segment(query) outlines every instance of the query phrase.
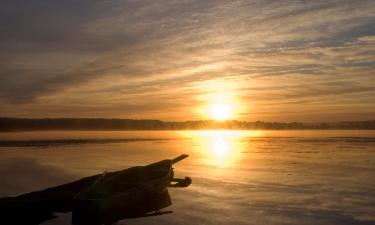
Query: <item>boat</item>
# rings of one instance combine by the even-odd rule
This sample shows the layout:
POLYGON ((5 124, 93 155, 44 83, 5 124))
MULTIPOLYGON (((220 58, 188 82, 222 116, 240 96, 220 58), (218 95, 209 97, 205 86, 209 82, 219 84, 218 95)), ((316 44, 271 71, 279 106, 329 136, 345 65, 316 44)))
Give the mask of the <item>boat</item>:
POLYGON ((84 178, 74 182, 14 197, 1 198, 0 201, 1 220, 6 224, 22 224, 35 225, 51 219, 55 217, 54 213, 61 213, 72 212, 72 224, 77 225, 91 225, 112 224, 119 220, 140 217, 157 216, 173 212, 167 211, 161 212, 160 210, 171 205, 172 203, 167 187, 188 187, 192 182, 191 178, 187 177, 180 179, 174 177, 173 165, 189 156, 187 155, 181 155, 173 159, 167 159, 144 166, 139 166, 133 167, 120 171, 108 172, 84 178))
POLYGON ((175 163, 189 156, 182 155, 172 160, 165 160, 145 166, 134 167, 115 174, 104 174, 97 179, 92 185, 75 196, 73 205, 72 224, 77 225, 111 224, 120 219, 150 216, 153 215, 161 215, 169 212, 162 213, 159 210, 172 204, 170 196, 168 192, 168 187, 186 187, 191 184, 191 180, 188 176, 183 179, 174 178, 174 174, 172 166, 175 163))

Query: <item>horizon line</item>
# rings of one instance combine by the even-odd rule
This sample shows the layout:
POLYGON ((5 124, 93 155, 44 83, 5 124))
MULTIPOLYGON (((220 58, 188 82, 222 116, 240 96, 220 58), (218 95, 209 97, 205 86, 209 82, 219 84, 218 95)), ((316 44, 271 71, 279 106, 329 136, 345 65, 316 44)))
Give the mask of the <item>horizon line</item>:
POLYGON ((246 120, 231 119, 225 120, 203 119, 191 120, 185 120, 177 121, 173 120, 151 119, 141 119, 125 118, 91 117, 38 117, 40 118, 34 117, 1 117, 0 115, 0 119, 4 119, 35 120, 62 120, 67 119, 76 120, 80 119, 85 120, 121 120, 144 121, 156 121, 170 123, 196 122, 215 122, 219 123, 232 122, 239 122, 254 123, 258 122, 269 123, 298 123, 305 124, 328 123, 334 123, 357 122, 375 122, 375 118, 371 120, 351 120, 329 121, 331 122, 325 121, 312 122, 300 121, 290 121, 286 122, 278 121, 270 121, 258 120, 254 121, 246 120))

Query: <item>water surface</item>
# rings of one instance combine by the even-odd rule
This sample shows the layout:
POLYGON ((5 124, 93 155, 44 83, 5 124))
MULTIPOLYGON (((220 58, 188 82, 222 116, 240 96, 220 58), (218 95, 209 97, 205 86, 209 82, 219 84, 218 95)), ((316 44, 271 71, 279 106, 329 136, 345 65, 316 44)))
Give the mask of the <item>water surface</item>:
MULTIPOLYGON (((0 196, 12 196, 71 181, 86 176, 106 171, 112 171, 174 157, 180 154, 190 154, 189 158, 176 165, 176 176, 191 176, 194 184, 184 189, 170 189, 174 204, 167 210, 173 210, 174 214, 124 221, 119 224, 284 224, 375 224, 375 131, 139 131, 109 131, 103 132, 87 131, 55 131, 53 132, 24 132, 0 133, 0 173, 2 180, 0 187, 0 196)), ((63 214, 59 218, 43 223, 48 225, 69 224, 70 214, 63 214)))

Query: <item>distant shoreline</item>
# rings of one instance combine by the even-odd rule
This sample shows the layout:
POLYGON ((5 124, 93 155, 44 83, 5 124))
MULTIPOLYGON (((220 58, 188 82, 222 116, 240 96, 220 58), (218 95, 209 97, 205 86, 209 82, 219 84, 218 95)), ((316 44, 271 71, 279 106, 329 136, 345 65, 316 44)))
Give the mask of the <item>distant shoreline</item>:
POLYGON ((41 119, 19 118, 0 118, 0 132, 33 131, 137 131, 148 130, 152 131, 181 130, 264 130, 375 130, 375 120, 369 121, 354 121, 332 122, 303 123, 299 122, 292 122, 288 123, 280 122, 269 122, 257 121, 253 122, 233 120, 227 121, 202 120, 177 122, 173 121, 149 120, 117 119, 93 118, 47 118, 41 119))

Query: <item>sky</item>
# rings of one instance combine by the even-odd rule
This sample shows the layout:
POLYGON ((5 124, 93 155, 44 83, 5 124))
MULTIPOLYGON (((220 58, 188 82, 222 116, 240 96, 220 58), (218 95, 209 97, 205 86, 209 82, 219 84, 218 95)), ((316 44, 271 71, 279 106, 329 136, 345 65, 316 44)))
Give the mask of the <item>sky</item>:
POLYGON ((177 0, 173 1, 161 0, 64 0, 2 0, 0 10, 0 116, 40 118, 49 117, 94 117, 173 120, 179 121, 209 119, 211 106, 219 104, 230 106, 231 119, 254 121, 323 121, 374 120, 375 115, 375 1, 369 0, 280 1, 276 0, 217 0, 177 0))

